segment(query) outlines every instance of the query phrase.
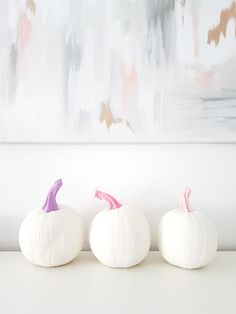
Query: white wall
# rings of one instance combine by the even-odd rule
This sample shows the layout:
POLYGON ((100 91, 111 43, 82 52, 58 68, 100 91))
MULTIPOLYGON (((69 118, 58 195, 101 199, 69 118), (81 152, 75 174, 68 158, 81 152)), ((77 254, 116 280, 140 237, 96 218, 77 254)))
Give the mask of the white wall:
POLYGON ((0 145, 0 249, 5 250, 18 249, 18 229, 23 218, 33 208, 42 206, 48 190, 55 179, 62 177, 65 185, 58 196, 58 201, 70 205, 78 210, 83 216, 86 226, 86 239, 84 248, 88 250, 87 232, 88 226, 95 214, 106 206, 103 202, 93 199, 94 189, 98 188, 115 195, 121 202, 139 207, 147 215, 152 231, 152 248, 156 249, 156 237, 155 230, 157 222, 163 213, 178 206, 181 193, 186 186, 190 186, 193 191, 191 200, 194 208, 200 210, 211 218, 216 225, 218 232, 220 249, 236 249, 236 145, 178 144, 163 144, 159 145, 0 145))

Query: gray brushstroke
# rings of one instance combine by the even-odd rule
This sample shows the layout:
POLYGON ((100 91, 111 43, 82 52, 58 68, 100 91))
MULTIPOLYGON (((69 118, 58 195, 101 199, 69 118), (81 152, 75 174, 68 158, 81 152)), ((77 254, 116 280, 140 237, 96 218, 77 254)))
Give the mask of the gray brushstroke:
POLYGON ((201 100, 201 101, 205 102, 220 101, 232 100, 236 100, 236 96, 220 96, 222 97, 218 96, 220 97, 204 97, 200 98, 201 100))
POLYGON ((236 94, 236 89, 230 88, 221 88, 221 91, 224 92, 235 92, 236 94))
POLYGON ((69 112, 69 107, 68 109, 69 103, 68 97, 69 79, 69 75, 70 71, 75 72, 79 71, 81 60, 81 51, 75 39, 74 39, 71 35, 67 41, 65 38, 64 48, 65 46, 64 65, 64 69, 65 67, 64 74, 64 102, 66 107, 67 115, 69 112))
POLYGON ((16 45, 14 42, 11 46, 10 55, 10 70, 9 79, 8 94, 8 98, 9 104, 11 104, 15 102, 16 93, 17 83, 17 57, 18 57, 16 45))
MULTIPOLYGON (((161 42, 157 43, 156 51, 157 63, 158 64, 161 62, 159 52, 160 54, 160 47, 163 46, 165 54, 166 61, 169 61, 175 58, 176 52, 176 33, 175 22, 173 18, 173 13, 175 9, 175 4, 176 0, 169 0, 165 1, 161 0, 154 0, 152 1, 147 1, 147 20, 149 31, 158 34, 158 28, 160 28, 161 38, 161 42)), ((180 5, 183 7, 186 1, 182 0, 180 5)))

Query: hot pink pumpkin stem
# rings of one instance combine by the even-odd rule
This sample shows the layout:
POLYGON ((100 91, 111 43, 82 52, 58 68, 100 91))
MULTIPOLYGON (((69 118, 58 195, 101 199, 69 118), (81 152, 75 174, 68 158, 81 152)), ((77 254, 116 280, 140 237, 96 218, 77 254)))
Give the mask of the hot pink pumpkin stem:
POLYGON ((62 180, 60 179, 58 180, 57 180, 51 188, 49 192, 48 193, 46 201, 43 207, 42 208, 44 211, 49 212, 54 211, 59 209, 58 205, 56 201, 56 197, 57 193, 61 187, 62 185, 62 180))
POLYGON ((193 210, 190 204, 190 200, 189 200, 191 192, 191 189, 190 188, 186 188, 182 198, 182 201, 180 207, 180 211, 187 212, 192 212, 193 210))
POLYGON ((100 200, 104 200, 108 202, 109 206, 109 210, 114 209, 116 209, 122 206, 114 197, 106 193, 104 193, 100 191, 96 190, 95 195, 95 197, 99 198, 100 200))

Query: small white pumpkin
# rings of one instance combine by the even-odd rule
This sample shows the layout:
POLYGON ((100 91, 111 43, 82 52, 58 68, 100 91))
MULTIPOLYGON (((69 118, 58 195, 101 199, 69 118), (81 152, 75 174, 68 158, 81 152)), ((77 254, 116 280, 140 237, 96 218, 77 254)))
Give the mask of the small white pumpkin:
POLYGON ((190 204, 189 199, 191 191, 188 187, 184 193, 180 208, 167 212, 162 218, 158 227, 158 243, 159 249, 164 259, 168 261, 171 264, 184 268, 190 269, 199 268, 209 263, 213 258, 217 249, 217 234, 214 226, 204 215, 197 211, 193 211, 190 204))
POLYGON ((109 208, 104 210, 96 215, 92 222, 90 229, 90 245, 94 254, 101 263, 111 267, 120 267, 127 268, 135 265, 141 262, 147 255, 150 245, 150 233, 149 226, 144 215, 138 210, 128 206, 122 206, 115 198, 110 195, 97 190, 94 196, 109 203, 109 208))
POLYGON ((83 241, 83 227, 81 219, 78 213, 73 209, 64 205, 58 205, 56 202, 56 195, 62 184, 62 180, 57 180, 49 192, 43 208, 37 209, 30 212, 21 225, 19 233, 19 242, 22 253, 28 260, 34 264, 47 267, 57 266, 65 264, 74 259, 79 253, 82 247, 83 241))

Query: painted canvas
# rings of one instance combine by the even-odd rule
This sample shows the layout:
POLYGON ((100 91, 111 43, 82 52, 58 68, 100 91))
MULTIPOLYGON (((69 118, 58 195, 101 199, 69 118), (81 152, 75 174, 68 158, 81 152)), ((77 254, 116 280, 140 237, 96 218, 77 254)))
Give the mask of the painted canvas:
POLYGON ((0 142, 89 142, 227 142, 236 141, 236 2, 231 0, 63 0, 0 0, 0 142))

